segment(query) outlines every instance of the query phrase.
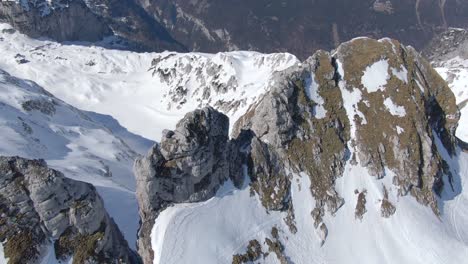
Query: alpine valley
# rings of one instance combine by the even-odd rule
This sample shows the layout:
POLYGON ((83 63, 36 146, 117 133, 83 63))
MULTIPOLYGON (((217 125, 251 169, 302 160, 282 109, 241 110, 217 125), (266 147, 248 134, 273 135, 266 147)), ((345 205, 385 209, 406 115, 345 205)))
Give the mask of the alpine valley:
MULTIPOLYGON (((304 61, 289 53, 264 54, 253 51, 236 51, 216 53, 140 52, 125 50, 127 33, 133 31, 121 25, 125 20, 102 18, 83 10, 86 6, 70 1, 18 1, 35 12, 37 18, 65 8, 75 15, 82 11, 95 32, 86 32, 89 41, 101 39, 110 30, 122 34, 96 42, 62 42, 36 37, 41 25, 24 34, 26 24, 0 24, 0 264, 117 263, 173 264, 186 263, 278 263, 282 264, 387 263, 468 263, 468 34, 466 30, 451 28, 435 37, 421 53, 395 39, 358 37, 340 44, 334 49, 311 52, 304 61), (118 49, 105 48, 111 43, 121 45, 118 49)), ((119 11, 96 3, 85 1, 111 18, 119 11)), ((180 42, 167 37, 150 42, 160 48, 180 42)), ((139 7, 130 4, 126 10, 141 15, 139 7)), ((149 20, 136 21, 136 28, 145 29, 149 20)), ((152 36, 141 33, 135 40, 147 41, 152 36)), ((48 27, 47 32, 66 32, 61 29, 48 27)), ((57 18, 66 21, 74 17, 65 14, 57 18)), ((1 1, 3 6, 14 6, 13 1, 1 1)))

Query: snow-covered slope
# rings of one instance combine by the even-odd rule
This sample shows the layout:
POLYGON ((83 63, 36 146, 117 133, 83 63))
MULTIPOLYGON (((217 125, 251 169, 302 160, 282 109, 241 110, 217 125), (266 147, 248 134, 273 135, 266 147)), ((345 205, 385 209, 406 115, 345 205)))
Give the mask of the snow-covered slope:
POLYGON ((239 52, 212 54, 138 53, 83 46, 76 44, 64 45, 54 42, 31 39, 21 34, 5 30, 11 28, 8 24, 0 24, 0 67, 16 76, 34 81, 59 98, 81 109, 111 115, 132 132, 154 140, 160 140, 163 128, 173 128, 175 124, 185 113, 208 103, 228 114, 234 120, 245 112, 250 104, 265 92, 272 73, 286 68, 300 62, 291 54, 276 54, 268 55, 252 52, 239 52))
POLYGON ((457 133, 457 137, 466 142, 468 141, 468 108, 466 107, 468 100, 468 32, 466 29, 456 28, 450 28, 446 31, 433 38, 423 52, 430 60, 434 67, 447 82, 452 90, 457 99, 457 103, 460 109, 462 114, 457 133))
MULTIPOLYGON (((146 263, 188 263, 195 259, 200 263, 433 263, 464 263, 468 257, 467 200, 468 154, 458 147, 454 136, 458 113, 454 97, 441 79, 415 50, 387 38, 379 41, 363 38, 342 44, 334 53, 318 52, 300 66, 286 70, 274 78, 275 84, 235 125, 233 136, 242 129, 249 129, 253 138, 249 142, 241 133, 235 140, 246 140, 246 146, 241 144, 240 152, 248 156, 244 165, 244 183, 242 187, 236 186, 236 155, 227 154, 232 167, 225 171, 227 180, 210 200, 192 203, 199 198, 199 193, 181 203, 186 184, 177 185, 180 178, 197 179, 198 166, 213 164, 183 144, 197 145, 197 136, 209 143, 209 135, 194 133, 200 129, 197 122, 186 124, 187 120, 203 120, 200 126, 213 115, 197 118, 187 115, 173 132, 169 131, 162 137, 160 150, 157 146, 135 166, 138 182, 137 195, 146 205, 139 211, 142 217, 148 214, 155 215, 151 233, 151 250, 138 249, 146 263), (319 114, 313 110, 318 103, 325 109, 319 114), (185 159, 197 165, 192 167, 185 159)), ((207 175, 195 192, 210 193, 210 183, 219 179, 207 175)), ((209 125, 209 131, 223 130, 209 125)), ((145 246, 145 232, 139 239, 145 246)))
MULTIPOLYGON (((292 234, 282 219, 287 217, 287 213, 267 212, 256 195, 251 197, 249 188, 236 189, 231 182, 227 182, 212 199, 205 202, 192 204, 180 204, 163 211, 156 221, 152 235, 154 251, 156 255, 154 263, 190 263, 194 258, 200 261, 196 263, 231 263, 233 255, 245 253, 247 245, 246 241, 256 239, 262 244, 263 252, 269 252, 268 246, 264 242, 266 238, 272 239, 271 229, 275 227, 285 231, 279 234, 285 246, 285 255, 289 257, 288 263, 415 263, 464 263, 468 257, 468 230, 465 224, 468 220, 468 214, 465 206, 468 202, 468 194, 459 188, 468 186, 468 155, 460 152, 458 157, 452 160, 455 164, 459 164, 457 175, 461 176, 456 198, 451 194, 444 195, 443 217, 439 218, 428 208, 422 207, 410 197, 397 197, 396 190, 390 190, 389 200, 398 204, 398 211, 390 218, 383 218, 380 214, 380 202, 383 198, 382 183, 369 175, 366 168, 348 164, 344 175, 337 183, 337 190, 346 201, 356 201, 355 189, 367 190, 366 200, 368 205, 366 216, 362 221, 354 220, 355 204, 351 202, 344 205, 335 215, 325 220, 333 224, 328 225, 329 234, 326 243, 322 245, 322 238, 314 227, 310 214, 314 206, 314 200, 309 191, 310 181, 307 175, 294 174, 292 182, 292 195, 295 211, 297 234, 292 234)), ((268 257, 257 263, 280 263, 273 253, 268 257)))
POLYGON ((458 56, 449 60, 439 63, 435 69, 439 72, 439 73, 448 83, 453 92, 456 97, 461 113, 461 117, 457 131, 457 137, 466 142, 468 142, 468 60, 458 56))
MULTIPOLYGON (((406 127, 394 126, 383 138, 416 133, 409 120, 413 103, 407 97, 399 98, 400 89, 413 84, 418 98, 424 97, 432 85, 418 83, 422 79, 409 74, 409 68, 395 66, 399 61, 388 61, 380 57, 356 74, 351 65, 347 71, 357 76, 345 76, 341 60, 331 67, 329 57, 316 65, 322 77, 307 74, 304 90, 308 100, 296 95, 303 104, 311 107, 311 128, 331 130, 300 139, 314 140, 317 135, 333 138, 351 137, 348 152, 343 151, 344 171, 325 192, 326 199, 344 198, 345 204, 335 213, 328 207, 317 227, 310 213, 319 207, 310 190, 315 186, 308 174, 287 168, 296 233, 287 222, 291 212, 266 210, 261 197, 250 187, 247 172, 243 187, 237 189, 231 180, 226 181, 214 197, 204 202, 175 205, 161 211, 150 234, 156 263, 231 263, 236 254, 245 254, 249 241, 256 240, 265 254, 260 263, 394 263, 463 263, 468 257, 467 202, 468 154, 457 148, 453 157, 447 154, 439 141, 439 152, 451 168, 453 189, 447 184, 437 202, 441 213, 438 217, 430 207, 418 203, 414 197, 398 195, 400 189, 392 183, 393 174, 391 169, 384 167, 385 178, 378 179, 362 166, 360 158, 349 158, 360 150, 370 151, 376 149, 369 157, 369 164, 381 158, 387 150, 398 153, 398 149, 368 143, 367 149, 358 144, 358 134, 367 129, 376 118, 371 108, 380 111, 381 117, 406 127), (361 220, 356 217, 356 203, 363 192, 366 200, 365 215, 361 220), (398 208, 390 218, 382 217, 382 202, 389 201, 398 208), (350 134, 337 135, 334 130, 350 128, 350 134), (348 81, 333 85, 341 78, 348 81), (325 87, 319 92, 318 85, 325 87), (410 82, 416 80, 418 87, 410 82)), ((137 53, 31 39, 11 30, 8 25, 0 24, 0 135, 0 154, 46 159, 50 166, 63 172, 66 176, 94 184, 103 198, 107 209, 134 248, 138 223, 135 184, 131 170, 134 159, 147 151, 152 143, 132 133, 156 140, 161 140, 163 129, 172 129, 187 112, 206 105, 210 105, 230 116, 230 129, 235 129, 234 122, 260 101, 277 80, 284 81, 276 71, 285 72, 289 69, 300 70, 304 66, 291 54, 263 54, 252 52, 237 52, 213 54, 137 53)), ((438 70, 446 79, 451 80, 449 71, 467 77, 465 69, 458 66, 466 62, 454 60, 438 70)), ((291 125, 282 119, 270 120, 255 123, 260 129, 265 128, 272 139, 281 133, 274 133, 275 126, 291 125)), ((459 104, 467 100, 465 77, 451 83, 459 104)), ((322 154, 329 149, 320 149, 323 137, 317 142, 300 142, 301 146, 319 146, 313 156, 331 162, 322 154)), ((457 135, 464 140, 468 129, 464 121, 468 115, 464 107, 457 135)), ((397 47, 389 40, 382 40, 388 53, 397 47)), ((294 111, 285 107, 271 111, 294 111)), ((304 115, 309 113, 305 106, 299 113, 304 115)), ((273 144, 273 140, 263 139, 264 144, 273 144)))
POLYGON ((135 189, 135 182, 132 171, 133 160, 152 144, 152 142, 128 132, 109 117, 89 112, 84 112, 73 107, 56 98, 34 82, 17 78, 0 69, 0 133, 2 137, 0 144, 0 155, 13 156, 18 156, 35 159, 45 159, 51 167, 60 171, 70 178, 91 183, 96 187, 103 198, 107 209, 121 229, 132 247, 135 245, 138 222, 137 206, 134 193, 135 189), (128 140, 128 144, 123 140, 128 140))

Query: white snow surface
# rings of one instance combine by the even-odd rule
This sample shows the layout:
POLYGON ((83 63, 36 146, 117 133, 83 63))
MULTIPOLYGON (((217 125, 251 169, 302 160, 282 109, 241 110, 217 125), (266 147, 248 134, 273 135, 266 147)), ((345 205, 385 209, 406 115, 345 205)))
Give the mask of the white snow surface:
MULTIPOLYGON (((422 206, 409 196, 398 197, 396 188, 391 183, 393 175, 391 171, 387 171, 387 176, 381 181, 369 175, 366 168, 347 164, 343 177, 339 178, 336 185, 338 193, 345 199, 345 205, 337 211, 336 216, 326 215, 324 221, 328 228, 329 234, 323 247, 319 235, 314 227, 310 213, 315 203, 309 188, 311 183, 309 177, 303 173, 294 175, 292 182, 292 195, 297 233, 291 233, 284 222, 285 213, 277 212, 266 213, 257 196, 249 196, 250 188, 235 189, 231 182, 226 182, 216 196, 205 202, 189 204, 179 204, 164 210, 156 220, 152 234, 152 243, 155 254, 154 264, 191 263, 194 259, 199 263, 231 263, 233 255, 245 253, 248 241, 256 239, 262 244, 266 237, 270 237, 271 228, 275 226, 280 229, 280 238, 285 248, 284 252, 292 263, 414 263, 464 263, 468 255, 468 227, 464 224, 468 219, 466 204, 468 200, 468 194, 462 186, 467 186, 468 178, 468 157, 466 153, 459 152, 458 156, 452 159, 447 156, 455 174, 454 192, 446 190, 440 200, 442 215, 440 219, 429 208, 422 206), (397 208, 396 214, 387 219, 380 216, 380 202, 383 197, 383 183, 389 190, 389 199, 397 208), (355 219, 356 190, 367 191, 366 200, 367 211, 362 221, 355 219)), ((278 263, 278 261, 260 259, 257 263, 278 263)))
POLYGON ((366 88, 368 93, 376 92, 379 90, 383 91, 387 82, 390 78, 388 71, 389 69, 389 65, 388 60, 380 60, 366 68, 363 75, 361 79, 362 84, 366 88))
POLYGON ((346 111, 350 124, 350 135, 352 139, 356 138, 356 121, 357 121, 355 117, 358 116, 361 120, 361 124, 367 124, 367 121, 363 113, 358 109, 358 103, 362 101, 362 93, 358 88, 352 88, 351 92, 347 87, 346 81, 344 81, 345 77, 342 63, 338 59, 337 61, 338 67, 338 71, 342 79, 339 82, 339 86, 342 95, 343 105, 346 111))
POLYGON ((398 126, 396 126, 397 132, 399 135, 403 133, 405 131, 402 127, 398 126))
POLYGON ((400 69, 398 69, 392 68, 392 74, 398 78, 398 79, 407 84, 408 82, 408 71, 405 66, 402 65, 400 69))
POLYGON ((404 107, 405 106, 402 106, 396 105, 390 97, 389 97, 384 100, 384 104, 389 112, 393 115, 395 116, 402 117, 406 116, 406 111, 404 107))
POLYGON ((94 185, 103 199, 107 210, 117 223, 131 247, 135 247, 138 219, 137 204, 135 194, 135 181, 132 171, 134 159, 151 147, 153 142, 132 134, 122 127, 112 118, 94 113, 82 111, 71 106, 56 98, 32 81, 25 80, 12 76, 0 69, 0 133, 2 137, 0 144, 0 155, 17 156, 34 159, 45 159, 50 167, 63 172, 65 176, 76 180, 88 182, 94 185), (35 102, 43 107, 44 111, 25 107, 26 102, 35 102))
POLYGON ((0 244, 0 264, 8 264, 8 259, 5 257, 4 252, 3 244, 1 242, 0 244))
POLYGON ((456 136, 462 140, 468 143, 468 60, 465 60, 459 57, 456 57, 450 60, 449 60, 441 65, 436 69, 441 76, 447 81, 454 94, 456 98, 457 104, 460 106, 461 116, 458 127, 456 132, 456 136))
POLYGON ((131 132, 156 141, 161 139, 163 129, 173 129, 178 121, 188 112, 200 107, 210 105, 229 115, 231 123, 246 112, 249 106, 267 91, 272 73, 295 65, 300 62, 295 56, 286 53, 264 54, 253 52, 232 52, 213 54, 194 53, 180 54, 171 52, 157 53, 138 53, 126 51, 104 49, 100 47, 71 44, 66 45, 50 41, 32 39, 19 33, 2 33, 2 29, 11 28, 8 24, 0 24, 0 68, 18 77, 34 81, 59 98, 78 108, 112 116, 131 132), (181 101, 173 98, 181 90, 185 90, 186 94, 181 101), (19 64, 15 58, 19 54, 23 56, 29 63, 19 64), (238 106, 224 109, 221 105, 238 102, 238 106), (152 74, 159 71, 165 73, 166 79, 157 74, 152 74), (153 59, 160 60, 155 66, 150 65, 153 59), (202 80, 206 81, 206 85, 199 87, 202 80))

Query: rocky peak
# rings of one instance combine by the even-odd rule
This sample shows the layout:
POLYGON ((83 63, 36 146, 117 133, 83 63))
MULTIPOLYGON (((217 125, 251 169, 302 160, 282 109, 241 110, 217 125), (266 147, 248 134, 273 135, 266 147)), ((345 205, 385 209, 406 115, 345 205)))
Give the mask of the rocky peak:
POLYGON ((156 144, 145 157, 136 161, 135 166, 135 172, 137 180, 137 196, 139 203, 142 222, 139 232, 139 252, 145 262, 150 263, 153 257, 150 238, 151 228, 159 212, 166 207, 174 203, 202 201, 212 197, 221 184, 229 177, 229 167, 227 162, 229 121, 227 117, 210 107, 208 107, 187 114, 177 125, 174 131, 166 130, 160 144, 156 144))
POLYGON ((0 236, 8 263, 37 263, 49 252, 54 252, 56 260, 63 261, 73 258, 73 263, 139 263, 138 258, 130 249, 115 223, 109 216, 104 208, 103 202, 92 185, 66 178, 59 172, 48 168, 45 162, 41 160, 29 160, 17 157, 0 157, 0 236))
POLYGON ((340 63, 341 77, 340 86, 345 107, 351 123, 351 146, 355 155, 361 166, 369 168, 370 173, 378 177, 385 177, 387 169, 397 174, 393 181, 403 195, 410 191, 421 203, 429 205, 437 212, 434 192, 439 193, 443 185, 442 176, 446 173, 444 163, 436 146, 437 138, 441 139, 445 147, 450 153, 454 153, 456 139, 454 135, 459 117, 458 109, 455 102, 455 98, 444 81, 430 65, 412 48, 403 46, 394 40, 385 40, 356 39, 339 47, 335 55, 340 63))
MULTIPOLYGON (((287 166, 297 173, 305 171, 311 179, 311 192, 317 202, 316 207, 311 213, 317 227, 323 228, 322 218, 327 210, 333 215, 345 202, 335 190, 335 180, 342 175, 346 163, 367 168, 369 174, 381 178, 387 177, 390 171, 396 175, 392 180, 400 195, 412 194, 420 203, 430 206, 435 212, 439 212, 435 196, 443 189, 442 176, 450 173, 436 146, 436 142, 439 138, 450 153, 454 153, 456 140, 454 135, 459 116, 454 97, 443 80, 421 56, 411 48, 389 39, 376 40, 365 38, 359 38, 343 44, 333 53, 319 51, 297 68, 277 73, 274 84, 269 92, 242 117, 235 123, 234 136, 242 129, 249 129, 264 142, 277 151, 287 166)), ((393 207, 385 202, 387 208, 393 207)))
POLYGON ((247 171, 251 195, 258 198, 267 212, 282 212, 284 222, 292 235, 297 232, 293 199, 291 193, 294 175, 309 177, 311 184, 301 188, 308 188, 315 201, 309 217, 324 244, 329 231, 327 224, 346 202, 356 206, 354 218, 364 221, 368 209, 367 190, 362 186, 356 189, 355 201, 348 201, 337 191, 336 182, 348 170, 359 169, 382 183, 383 196, 380 200, 379 216, 390 217, 398 210, 398 204, 393 204, 389 197, 390 189, 400 196, 411 194, 420 204, 432 208, 435 214, 439 214, 437 199, 443 188, 451 188, 451 174, 440 152, 443 147, 451 154, 455 154, 456 140, 454 135, 459 116, 454 97, 446 84, 425 59, 412 48, 390 39, 375 40, 367 38, 359 38, 343 44, 333 52, 319 51, 304 62, 273 73, 266 92, 250 105, 246 113, 235 122, 229 143, 226 133, 221 137, 211 131, 228 131, 228 121, 214 122, 220 114, 210 107, 190 113, 179 122, 175 131, 166 131, 160 145, 154 146, 147 157, 136 162, 135 170, 139 184, 138 193, 141 206, 142 226, 139 233, 140 252, 148 263, 153 260, 149 235, 155 219, 164 208, 172 203, 201 201, 210 198, 225 179, 231 179, 239 187, 247 171), (202 189, 191 186, 204 182, 202 189), (205 176, 195 173, 204 168, 205 176), (228 166, 213 166, 213 164, 225 164, 227 159, 228 166), (444 182, 443 175, 449 180, 444 182))

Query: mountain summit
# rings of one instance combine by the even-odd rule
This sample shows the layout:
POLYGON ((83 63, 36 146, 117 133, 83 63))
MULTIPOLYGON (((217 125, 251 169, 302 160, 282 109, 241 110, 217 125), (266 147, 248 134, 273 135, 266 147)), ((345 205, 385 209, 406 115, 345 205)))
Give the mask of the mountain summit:
POLYGON ((195 258, 204 263, 310 263, 314 257, 320 262, 335 261, 339 263, 414 262, 439 261, 448 257, 454 261, 465 259, 466 251, 451 253, 437 247, 442 239, 454 247, 463 247, 464 234, 452 232, 458 222, 443 222, 443 229, 421 229, 451 215, 450 199, 460 193, 460 174, 466 169, 466 154, 460 152, 455 135, 459 114, 455 98, 441 77, 415 50, 390 39, 377 40, 360 38, 343 44, 334 52, 319 51, 302 63, 275 73, 269 90, 233 125, 231 140, 227 138, 227 117, 211 108, 204 108, 188 114, 178 123, 175 130, 165 132, 160 144, 155 145, 146 156, 135 163, 142 226, 139 232, 139 252, 145 263, 186 263, 195 258), (434 256, 420 257, 427 246, 435 251, 434 256), (424 244, 410 249, 403 243, 394 243, 394 239, 404 239, 409 245, 424 244), (373 241, 393 247, 381 247, 373 241), (406 232, 411 232, 414 236, 411 240, 406 232))
MULTIPOLYGON (((319 50, 303 61, 288 53, 263 54, 249 50, 219 53, 140 53, 77 43, 59 43, 51 40, 30 38, 9 25, 0 24, 0 196, 0 263, 178 263, 464 263, 468 257, 467 203, 468 156, 466 152, 465 97, 466 61, 463 48, 466 41, 464 30, 451 29, 424 54, 431 54, 431 64, 413 48, 390 38, 376 39, 361 37, 343 43, 331 51, 319 50)), ((52 19, 61 12, 72 12, 78 1, 40 1, 0 2, 20 12, 35 12, 38 19, 52 19)), ((397 14, 396 1, 376 1, 371 9, 383 16, 397 14)), ((131 19, 105 20, 96 11, 88 14, 113 30, 131 19)), ((117 10, 105 9, 106 0, 98 6, 116 18, 117 10)), ((124 46, 126 36, 106 40, 124 46)), ((86 1, 85 12, 93 1, 86 1)), ((33 29, 37 24, 24 23, 33 29)))

